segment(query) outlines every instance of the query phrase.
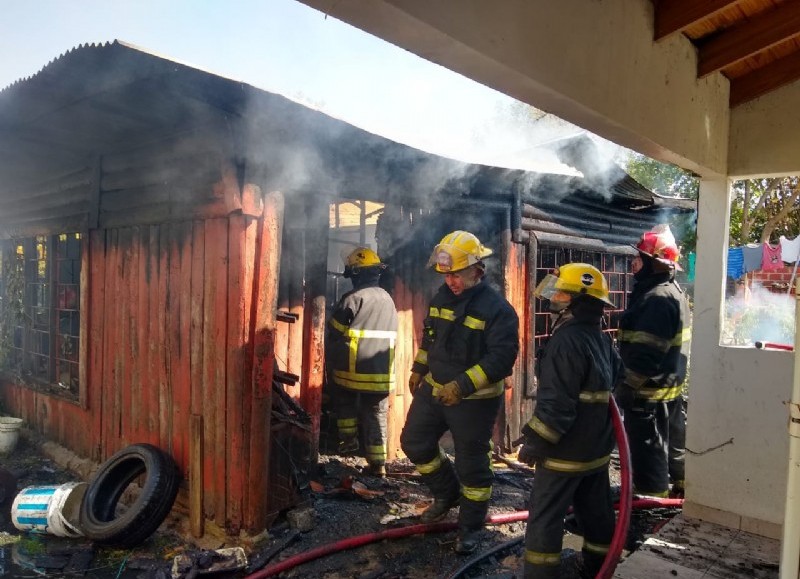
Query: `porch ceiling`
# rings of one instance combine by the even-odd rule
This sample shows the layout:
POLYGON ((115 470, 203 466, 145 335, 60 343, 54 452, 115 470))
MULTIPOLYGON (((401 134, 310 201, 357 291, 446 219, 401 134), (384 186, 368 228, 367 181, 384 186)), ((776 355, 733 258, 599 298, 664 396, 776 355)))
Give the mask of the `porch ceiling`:
POLYGON ((800 78, 800 3, 792 0, 709 0, 702 2, 695 0, 654 0, 654 37, 656 42, 676 34, 684 34, 698 50, 697 77, 702 78, 718 71, 730 80, 730 106, 734 107, 771 92, 800 78))

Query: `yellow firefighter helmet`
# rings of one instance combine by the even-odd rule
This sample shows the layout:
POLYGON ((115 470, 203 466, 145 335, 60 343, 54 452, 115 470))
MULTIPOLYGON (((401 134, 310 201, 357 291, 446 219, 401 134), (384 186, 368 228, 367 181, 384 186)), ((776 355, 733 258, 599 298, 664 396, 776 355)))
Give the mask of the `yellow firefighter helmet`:
POLYGON ((432 267, 439 273, 449 273, 456 272, 477 264, 482 264, 482 260, 493 254, 492 250, 484 247, 475 235, 467 231, 457 230, 446 235, 434 249, 428 263, 428 267, 432 267))
POLYGON ((366 247, 357 247, 344 256, 344 266, 352 268, 358 268, 378 266, 383 265, 377 253, 366 247))
POLYGON ((581 263, 569 263, 558 268, 553 273, 549 274, 539 283, 534 291, 534 295, 539 298, 551 300, 559 292, 565 292, 574 296, 587 295, 597 299, 613 307, 614 303, 610 300, 607 282, 603 274, 595 267, 589 264, 581 263))

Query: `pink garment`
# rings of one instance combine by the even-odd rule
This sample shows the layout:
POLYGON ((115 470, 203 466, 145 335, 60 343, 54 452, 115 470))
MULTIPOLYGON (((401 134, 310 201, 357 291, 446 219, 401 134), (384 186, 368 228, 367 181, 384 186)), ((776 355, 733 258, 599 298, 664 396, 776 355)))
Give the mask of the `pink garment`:
POLYGON ((782 248, 780 243, 779 243, 772 247, 769 243, 764 243, 763 248, 762 271, 766 272, 782 270, 784 266, 782 256, 782 248))

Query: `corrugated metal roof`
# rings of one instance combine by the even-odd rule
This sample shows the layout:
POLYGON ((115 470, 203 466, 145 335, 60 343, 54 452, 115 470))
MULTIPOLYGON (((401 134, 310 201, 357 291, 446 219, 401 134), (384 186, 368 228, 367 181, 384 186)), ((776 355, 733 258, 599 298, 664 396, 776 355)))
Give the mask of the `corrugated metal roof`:
MULTIPOLYGON (((173 135, 213 125, 215 135, 229 133, 231 154, 254 165, 270 168, 261 175, 264 185, 285 190, 301 190, 381 201, 415 203, 429 207, 450 199, 485 199, 513 204, 525 201, 547 213, 551 222, 574 230, 577 235, 602 239, 606 244, 627 243, 636 228, 668 203, 634 181, 621 169, 610 174, 591 173, 591 166, 581 167, 584 177, 543 174, 464 163, 420 151, 373 134, 277 95, 170 60, 118 41, 109 43, 82 45, 53 60, 35 74, 0 90, 0 201, 9 199, 8 193, 16 184, 36 182, 92 166, 97 157, 148 146, 173 135), (302 171, 288 171, 302 164, 302 171)), ((574 142, 570 150, 575 162, 585 158, 574 142)))

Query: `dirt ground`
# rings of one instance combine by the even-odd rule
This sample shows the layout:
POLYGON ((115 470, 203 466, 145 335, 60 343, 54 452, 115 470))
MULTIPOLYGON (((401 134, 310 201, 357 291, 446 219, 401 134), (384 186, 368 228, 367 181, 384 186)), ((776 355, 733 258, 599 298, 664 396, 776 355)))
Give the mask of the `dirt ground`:
MULTIPOLYGON (((306 503, 279 519, 262 541, 247 546, 250 566, 265 565, 265 570, 289 557, 345 538, 418 524, 416 517, 431 500, 410 463, 400 460, 388 464, 389 476, 383 479, 364 474, 365 460, 356 457, 322 456, 309 484, 306 503)), ((494 579, 521 577, 521 556, 525 522, 489 526, 482 532, 481 553, 515 539, 516 543, 465 569, 465 564, 472 558, 454 554, 455 530, 386 540, 315 559, 277 575, 284 578, 369 579, 453 577, 489 577, 494 579)), ((176 556, 195 563, 195 569, 175 576, 191 577, 203 564, 201 555, 210 555, 180 536, 166 522, 147 542, 133 550, 99 548, 86 541, 19 532, 10 522, 11 500, 0 501, 0 577, 166 578, 171 576, 176 556)), ((0 465, 19 477, 17 489, 33 485, 58 484, 78 480, 74 474, 60 468, 42 454, 37 441, 23 438, 11 456, 0 457, 0 465)), ((498 461, 490 515, 526 509, 531 483, 531 473, 498 461)), ((634 549, 653 531, 677 513, 673 509, 634 513, 627 548, 634 549)), ((580 550, 580 536, 565 533, 564 577, 572 577, 572 549, 580 550)), ((247 571, 217 572, 213 577, 245 577, 247 571)), ((458 513, 455 509, 446 521, 455 522, 458 513)), ((612 471, 612 483, 619 476, 615 465, 612 471)), ((221 543, 215 548, 236 546, 221 543)))

